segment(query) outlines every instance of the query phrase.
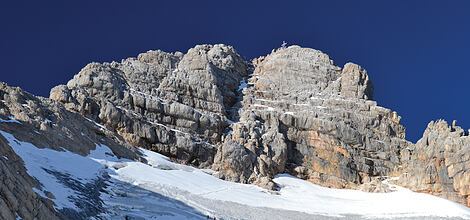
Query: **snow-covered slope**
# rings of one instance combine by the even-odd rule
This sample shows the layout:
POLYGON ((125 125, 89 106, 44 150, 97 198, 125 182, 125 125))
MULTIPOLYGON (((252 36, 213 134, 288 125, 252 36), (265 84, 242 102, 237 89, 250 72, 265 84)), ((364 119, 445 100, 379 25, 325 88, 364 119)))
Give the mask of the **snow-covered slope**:
POLYGON ((40 149, 29 143, 20 141, 7 132, 0 131, 15 151, 24 161, 29 174, 39 180, 43 187, 35 190, 42 196, 51 198, 56 204, 55 208, 81 217, 98 216, 111 219, 121 219, 126 216, 147 219, 206 219, 206 216, 221 218, 275 219, 298 219, 351 217, 358 218, 407 217, 421 217, 428 216, 470 219, 470 209, 444 199, 425 194, 415 193, 403 188, 397 187, 397 191, 390 193, 369 193, 353 190, 332 189, 321 187, 289 175, 279 175, 273 180, 281 186, 280 192, 272 193, 256 186, 223 181, 210 175, 213 171, 199 169, 174 163, 164 156, 147 150, 142 150, 149 164, 125 159, 118 159, 106 145, 97 145, 95 150, 85 157, 64 150, 62 152, 49 149, 40 149))

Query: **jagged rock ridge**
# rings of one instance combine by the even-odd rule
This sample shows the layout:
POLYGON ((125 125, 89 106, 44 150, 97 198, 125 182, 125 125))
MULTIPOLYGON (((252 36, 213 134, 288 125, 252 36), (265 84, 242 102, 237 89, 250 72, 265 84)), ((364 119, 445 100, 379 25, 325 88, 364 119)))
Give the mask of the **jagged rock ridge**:
MULTIPOLYGON (((365 70, 355 64, 349 63, 342 69, 334 65, 333 61, 325 54, 316 50, 292 46, 288 48, 280 48, 269 55, 255 60, 255 69, 253 75, 248 79, 249 87, 243 90, 243 99, 240 104, 239 114, 240 118, 238 122, 232 125, 233 132, 225 138, 225 145, 219 149, 220 158, 233 158, 233 154, 224 155, 224 148, 229 143, 238 143, 251 157, 252 170, 245 172, 252 173, 247 182, 258 177, 272 177, 278 173, 287 172, 321 185, 340 188, 355 188, 359 185, 370 181, 371 177, 388 175, 400 162, 400 151, 410 143, 404 140, 406 130, 399 123, 400 117, 390 110, 377 106, 376 102, 367 99, 372 98, 373 88, 365 70)), ((236 172, 231 172, 235 167, 219 166, 220 162, 216 161, 215 165, 222 174, 228 169, 228 179, 238 181, 236 172)))
MULTIPOLYGON (((116 155, 135 160, 143 160, 134 146, 146 148, 168 156, 176 161, 218 171, 214 175, 223 179, 245 183, 253 183, 269 189, 276 189, 276 184, 270 180, 278 173, 288 173, 324 186, 339 188, 351 188, 377 192, 388 191, 379 180, 385 176, 401 177, 394 182, 417 191, 431 193, 469 206, 468 144, 467 133, 460 128, 441 121, 430 124, 422 139, 415 145, 405 140, 405 130, 397 113, 377 105, 373 99, 373 85, 366 71, 358 65, 349 62, 341 69, 328 56, 320 51, 296 46, 279 48, 266 56, 249 61, 238 54, 233 47, 222 45, 198 45, 185 54, 150 51, 117 63, 90 63, 66 84, 51 89, 50 99, 36 97, 17 88, 12 88, 2 84, 0 90, 0 129, 14 134, 18 139, 33 142, 36 146, 61 150, 60 145, 72 152, 86 156, 96 144, 103 143, 110 147, 116 155), (22 123, 6 123, 10 116, 22 123)), ((4 184, 1 193, 0 207, 7 219, 16 212, 25 218, 47 216, 51 218, 76 217, 80 214, 54 210, 51 201, 34 193, 33 188, 41 188, 25 171, 20 159, 0 159, 0 166, 4 184), (21 179, 9 173, 21 172, 21 179)), ((0 136, 1 152, 9 158, 18 158, 0 136)), ((96 210, 86 214, 91 216, 96 210)))
POLYGON ((224 129, 227 125, 228 108, 236 101, 236 93, 239 81, 247 75, 248 63, 236 53, 233 48, 220 45, 202 45, 189 50, 187 54, 176 53, 172 54, 159 51, 150 51, 144 54, 140 54, 137 59, 132 58, 124 60, 120 63, 89 64, 64 86, 59 86, 52 89, 50 98, 64 103, 69 110, 78 112, 91 119, 103 124, 111 130, 115 131, 131 144, 147 148, 161 153, 184 162, 199 166, 208 167, 212 162, 216 149, 215 144, 219 141, 224 129))
POLYGON ((319 51, 295 46, 280 49, 265 57, 257 59, 251 64, 231 47, 223 45, 201 45, 189 50, 187 54, 151 51, 118 63, 90 64, 64 86, 58 86, 51 91, 51 99, 63 102, 68 109, 83 114, 115 131, 131 144, 151 149, 180 161, 198 166, 217 170, 220 178, 245 183, 254 183, 274 190, 275 186, 270 180, 275 174, 288 172, 326 186, 353 188, 370 181, 370 177, 388 175, 400 161, 400 153, 409 143, 404 140, 405 130, 399 123, 400 117, 390 110, 377 106, 376 102, 370 100, 373 95, 373 86, 365 70, 350 62, 343 68, 337 67, 327 55, 319 51))
POLYGON ((412 145, 410 151, 403 155, 403 164, 395 174, 401 178, 397 179, 396 183, 406 187, 414 191, 427 193, 439 196, 465 205, 470 207, 470 138, 467 132, 457 125, 455 120, 451 125, 442 120, 436 120, 429 123, 421 139, 414 145, 412 145))

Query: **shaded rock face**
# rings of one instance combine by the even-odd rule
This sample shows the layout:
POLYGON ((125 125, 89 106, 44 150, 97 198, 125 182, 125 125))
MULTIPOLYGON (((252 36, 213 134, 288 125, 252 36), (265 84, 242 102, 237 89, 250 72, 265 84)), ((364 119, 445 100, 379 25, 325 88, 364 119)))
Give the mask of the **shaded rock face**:
POLYGON ((252 171, 243 170, 241 182, 256 183, 264 177, 270 178, 279 173, 287 172, 321 185, 340 188, 355 188, 359 185, 370 181, 370 177, 389 175, 400 162, 400 152, 410 144, 405 139, 405 128, 399 124, 400 118, 395 112, 378 106, 376 102, 368 100, 372 98, 373 87, 365 70, 356 64, 348 63, 343 69, 335 65, 327 55, 317 50, 294 46, 274 51, 268 56, 254 60, 255 70, 251 77, 247 79, 249 87, 243 90, 243 98, 239 105, 239 120, 231 126, 233 132, 225 136, 224 143, 219 149, 214 166, 222 178, 239 181, 239 177, 234 177, 233 170, 228 168, 223 158, 230 158, 233 154, 224 154, 224 147, 235 142, 246 148, 251 156, 252 166, 245 166, 252 171), (224 176, 225 170, 230 170, 229 174, 224 176), (249 172, 251 177, 246 178, 249 172))
POLYGON ((403 154, 403 168, 396 171, 401 177, 395 182, 414 191, 428 193, 470 206, 470 149, 470 139, 467 132, 455 125, 455 120, 452 126, 442 120, 430 122, 424 133, 422 138, 410 149, 403 154))
POLYGON ((248 74, 247 70, 250 64, 235 51, 232 47, 223 45, 200 45, 189 50, 187 54, 177 53, 167 53, 160 51, 151 51, 139 55, 137 59, 133 58, 126 59, 119 63, 90 64, 84 68, 71 80, 67 84, 56 87, 51 90, 50 98, 62 102, 69 110, 77 112, 93 120, 103 124, 109 129, 118 133, 125 140, 131 144, 156 151, 182 162, 202 167, 208 167, 212 162, 217 149, 215 145, 220 141, 223 131, 228 124, 227 120, 228 112, 237 99, 237 91, 240 80, 248 74))
MULTIPOLYGON (((10 87, 0 82, 0 130, 13 134, 19 140, 29 142, 40 148, 49 148, 59 151, 67 150, 85 156, 95 149, 97 144, 105 144, 116 154, 124 158, 143 161, 137 149, 127 143, 112 132, 97 125, 87 120, 80 115, 66 110, 63 105, 48 99, 37 97, 19 89, 10 87)), ((53 207, 54 203, 49 198, 56 198, 52 193, 45 191, 36 179, 32 178, 26 171, 23 160, 13 151, 4 137, 0 134, 0 219, 14 219, 18 216, 22 219, 74 219, 78 218, 65 210, 57 210, 53 207), (42 198, 37 191, 42 191, 48 198, 42 198)), ((93 216, 97 213, 81 213, 81 217, 93 216)))

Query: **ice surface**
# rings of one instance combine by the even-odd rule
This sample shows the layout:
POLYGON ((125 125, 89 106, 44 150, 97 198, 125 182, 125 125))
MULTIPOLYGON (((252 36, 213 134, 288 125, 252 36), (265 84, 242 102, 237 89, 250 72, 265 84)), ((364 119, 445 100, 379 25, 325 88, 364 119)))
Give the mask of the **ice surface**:
MULTIPOLYGON (((256 186, 223 181, 194 168, 181 165, 168 170, 158 170, 141 163, 131 162, 128 166, 117 171, 118 175, 116 178, 128 181, 138 185, 158 191, 162 188, 174 188, 201 196, 208 199, 240 203, 250 206, 289 210, 315 214, 321 214, 333 216, 339 216, 351 214, 378 217, 390 217, 435 216, 450 217, 457 216, 470 218, 470 209, 450 201, 426 194, 416 193, 397 186, 398 191, 390 193, 369 193, 355 190, 333 189, 322 187, 286 174, 279 175, 273 180, 282 187, 278 195, 271 194, 256 186)), ((142 150, 150 164, 163 164, 167 163, 174 164, 165 157, 150 151, 142 150)))

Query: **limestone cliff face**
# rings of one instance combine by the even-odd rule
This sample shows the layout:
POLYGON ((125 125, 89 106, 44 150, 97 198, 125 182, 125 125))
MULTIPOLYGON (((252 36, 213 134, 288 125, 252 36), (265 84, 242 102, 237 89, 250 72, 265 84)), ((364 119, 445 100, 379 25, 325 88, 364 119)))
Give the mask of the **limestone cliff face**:
MULTIPOLYGON (((373 85, 366 71, 357 64, 349 63, 340 68, 325 54, 317 50, 295 46, 275 50, 269 55, 249 61, 238 54, 234 48, 224 45, 199 45, 189 50, 186 54, 151 51, 118 62, 106 63, 92 63, 86 66, 65 85, 59 85, 51 90, 50 99, 37 97, 19 89, 0 84, 0 130, 14 134, 17 139, 27 141, 41 148, 64 149, 86 156, 99 142, 108 145, 116 155, 134 160, 143 160, 135 146, 142 147, 164 154, 179 162, 218 171, 213 175, 226 180, 256 184, 269 189, 277 189, 271 179, 278 173, 288 173, 324 186, 339 188, 353 188, 376 192, 389 191, 379 180, 391 176, 400 177, 396 183, 416 191, 430 193, 470 206, 468 198, 470 188, 468 134, 459 127, 440 121, 430 123, 422 138, 416 145, 405 140, 405 131, 396 112, 379 106, 373 99, 373 85), (14 118, 21 123, 10 123, 8 118, 14 118)), ((37 194, 32 188, 41 190, 39 184, 27 174, 21 160, 0 135, 0 153, 10 159, 0 159, 0 182, 0 209, 3 219, 18 215, 27 219, 36 217, 55 218, 92 216, 100 211, 99 203, 81 201, 88 211, 85 215, 54 209, 52 201, 37 194)))
POLYGON ((399 123, 400 117, 390 110, 377 106, 376 102, 370 100, 373 95, 373 86, 365 70, 355 64, 349 63, 343 68, 337 67, 328 56, 320 51, 296 46, 278 49, 268 56, 257 59, 251 64, 239 55, 232 47, 223 45, 201 45, 189 50, 186 54, 178 53, 171 54, 159 51, 151 51, 118 63, 91 64, 86 67, 64 86, 58 86, 51 91, 51 99, 64 103, 67 108, 105 125, 109 129, 116 132, 129 143, 157 151, 182 162, 217 170, 219 178, 246 183, 255 183, 271 189, 276 187, 270 180, 275 174, 287 172, 326 186, 352 188, 370 181, 370 177, 388 175, 400 161, 400 153, 409 143, 404 140, 406 130, 399 123))
POLYGON ((115 131, 131 144, 153 150, 171 157, 179 161, 203 167, 207 167, 211 164, 224 129, 228 126, 227 118, 229 109, 237 100, 236 94, 239 82, 247 73, 249 64, 244 58, 240 57, 232 47, 221 45, 201 45, 189 50, 187 54, 177 53, 172 54, 159 51, 151 51, 139 55, 137 59, 133 58, 126 59, 119 63, 90 64, 84 68, 71 80, 65 85, 59 86, 52 89, 50 98, 62 102, 68 109, 105 125, 108 129, 115 131))
POLYGON ((321 185, 340 188, 355 188, 359 185, 371 181, 370 177, 389 175, 400 162, 400 152, 410 144, 405 139, 405 128, 399 124, 400 118, 395 112, 378 106, 375 101, 370 101, 373 91, 373 87, 365 70, 355 64, 349 63, 343 68, 336 66, 326 54, 316 50, 294 46, 273 51, 270 55, 254 60, 255 70, 248 80, 248 87, 243 90, 243 97, 239 105, 239 120, 230 126, 233 132, 225 136, 223 145, 219 148, 214 166, 223 178, 237 181, 266 183, 268 179, 279 173, 287 172, 321 185), (223 151, 229 145, 236 145, 231 147, 243 152, 234 158, 250 158, 243 172, 233 168, 239 163, 227 163, 235 154, 231 151, 223 151))
POLYGON ((454 123, 450 125, 446 122, 441 120, 429 123, 422 137, 415 145, 411 146, 409 153, 404 154, 402 169, 397 170, 400 178, 395 182, 414 191, 427 193, 442 197, 453 201, 458 202, 470 207, 470 139, 468 133, 454 123))

